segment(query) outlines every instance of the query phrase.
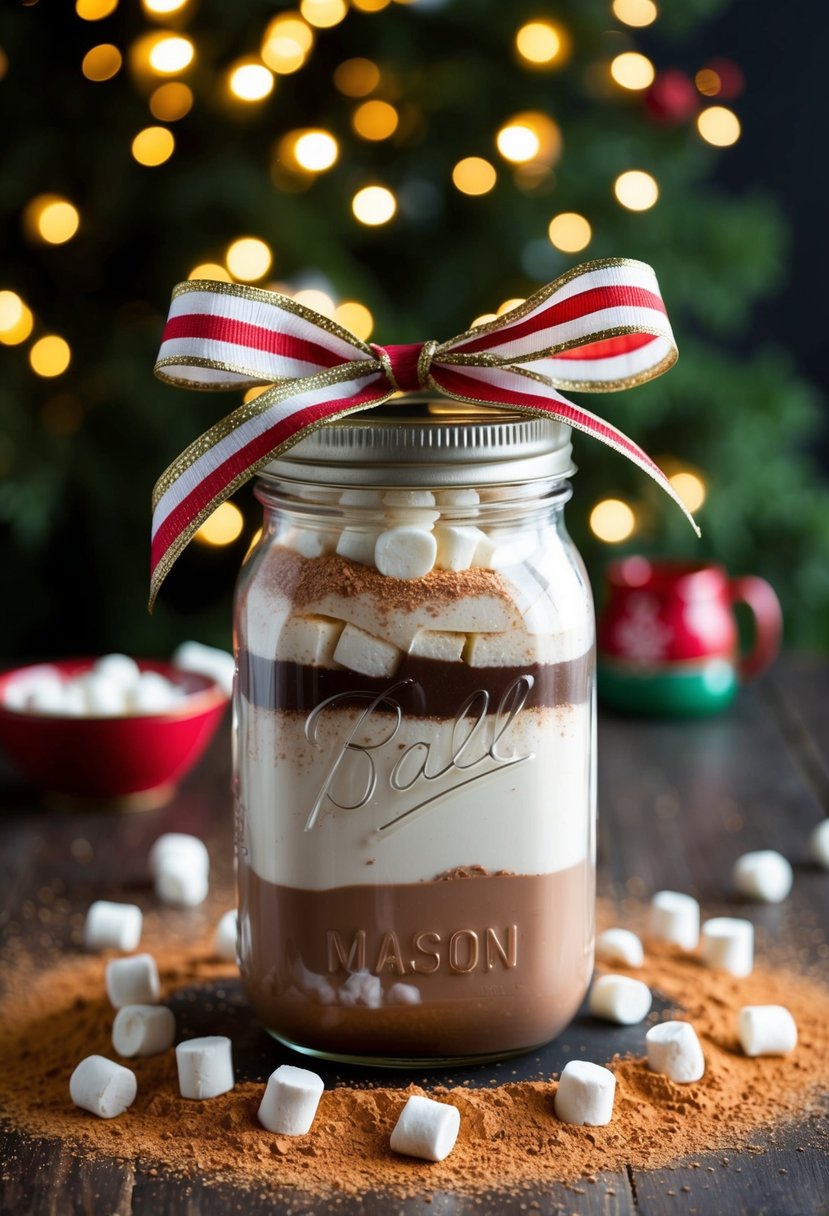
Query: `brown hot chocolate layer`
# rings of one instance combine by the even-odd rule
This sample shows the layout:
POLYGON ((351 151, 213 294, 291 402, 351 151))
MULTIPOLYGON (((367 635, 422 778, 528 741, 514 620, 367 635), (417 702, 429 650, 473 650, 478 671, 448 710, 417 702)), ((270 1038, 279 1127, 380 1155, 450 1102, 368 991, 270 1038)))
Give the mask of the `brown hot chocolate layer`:
POLYGON ((303 890, 269 883, 242 863, 239 869, 242 972, 249 998, 265 1025, 286 1042, 332 1055, 419 1059, 484 1056, 531 1048, 552 1039, 573 1017, 586 991, 592 967, 594 889, 591 868, 584 862, 556 873, 543 875, 488 875, 418 883, 365 885, 319 890, 303 890))
POLYGON ((379 695, 395 684, 395 698, 406 717, 453 718, 469 698, 476 697, 471 713, 481 714, 481 690, 485 689, 489 699, 489 712, 494 712, 509 688, 522 678, 522 709, 543 708, 586 703, 590 694, 593 659, 591 651, 578 658, 554 664, 534 664, 521 667, 471 667, 461 661, 451 663, 404 654, 393 677, 370 677, 342 668, 331 668, 268 660, 243 649, 238 656, 238 681, 240 690, 249 702, 261 708, 306 712, 333 696, 341 697, 340 705, 347 705, 347 693, 355 694, 353 703, 365 708, 366 694, 379 695))

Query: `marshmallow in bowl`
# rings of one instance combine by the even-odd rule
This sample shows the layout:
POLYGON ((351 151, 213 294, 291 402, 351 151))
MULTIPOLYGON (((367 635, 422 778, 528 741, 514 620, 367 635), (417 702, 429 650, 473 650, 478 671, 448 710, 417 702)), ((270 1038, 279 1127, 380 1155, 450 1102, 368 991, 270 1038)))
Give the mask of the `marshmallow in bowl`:
POLYGON ((174 707, 186 694, 179 686, 159 673, 151 670, 141 671, 136 661, 126 655, 113 653, 101 657, 90 667, 65 675, 56 667, 44 665, 25 670, 6 684, 3 694, 3 707, 14 711, 65 717, 121 717, 126 715, 163 713, 174 707))
POLYGON ((187 641, 178 646, 171 656, 172 665, 179 670, 203 675, 215 681, 228 696, 232 693, 235 670, 235 661, 232 654, 222 649, 201 644, 195 641, 187 641))

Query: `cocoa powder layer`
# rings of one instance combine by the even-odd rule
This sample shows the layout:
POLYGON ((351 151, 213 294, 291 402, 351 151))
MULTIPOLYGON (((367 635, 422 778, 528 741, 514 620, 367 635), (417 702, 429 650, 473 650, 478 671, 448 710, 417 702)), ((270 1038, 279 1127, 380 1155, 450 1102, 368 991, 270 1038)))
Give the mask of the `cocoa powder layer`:
MULTIPOLYGON (((634 973, 668 998, 698 1030, 706 1056, 706 1074, 700 1082, 682 1087, 650 1072, 640 1056, 607 1061, 618 1079, 614 1119, 608 1127, 585 1128, 562 1125, 553 1115, 554 1080, 515 1082, 487 1088, 430 1088, 431 1095, 459 1106, 462 1126, 455 1150, 444 1163, 430 1164, 398 1157, 388 1149, 389 1135, 408 1094, 423 1089, 372 1082, 370 1089, 341 1085, 325 1091, 311 1133, 295 1139, 268 1134, 255 1120, 264 1083, 243 1081, 230 1093, 206 1102, 189 1102, 178 1096, 174 1052, 126 1063, 138 1074, 138 1099, 123 1117, 106 1122, 71 1106, 67 1079, 78 1060, 96 1051, 114 1058, 110 1040, 113 1013, 103 994, 104 957, 66 953, 37 968, 26 955, 4 958, 5 995, 0 1006, 0 1105, 7 1125, 34 1135, 60 1138, 81 1153, 119 1158, 177 1173, 245 1185, 296 1187, 312 1193, 384 1191, 402 1195, 441 1190, 470 1193, 570 1180, 624 1167, 657 1168, 704 1151, 747 1146, 764 1127, 802 1119, 823 1108, 829 1085, 829 989, 821 981, 761 965, 748 979, 736 980, 703 968, 696 959, 650 945, 645 966, 634 973), (786 1004, 797 1021, 801 1040, 789 1058, 746 1059, 740 1052, 734 1029, 738 1008, 748 1004, 786 1004)), ((211 957, 211 932, 206 929, 193 940, 154 917, 141 945, 158 959, 165 998, 186 1009, 189 1001, 207 1010, 219 1009, 235 970, 211 957)))

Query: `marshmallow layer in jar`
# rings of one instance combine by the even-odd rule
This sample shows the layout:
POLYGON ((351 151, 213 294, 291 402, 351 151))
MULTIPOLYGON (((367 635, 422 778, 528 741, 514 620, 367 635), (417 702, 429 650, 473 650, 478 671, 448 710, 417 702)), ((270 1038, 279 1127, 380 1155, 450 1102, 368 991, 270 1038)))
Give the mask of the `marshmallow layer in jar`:
POLYGON ((592 965, 594 842, 593 612, 588 583, 562 522, 569 487, 561 476, 535 477, 519 484, 336 486, 333 468, 326 486, 266 480, 259 484, 266 515, 263 537, 242 572, 237 593, 235 733, 242 972, 252 1003, 270 1030, 288 1044, 323 1055, 390 1063, 490 1057, 528 1049, 550 1039, 570 1020, 584 996, 592 965))

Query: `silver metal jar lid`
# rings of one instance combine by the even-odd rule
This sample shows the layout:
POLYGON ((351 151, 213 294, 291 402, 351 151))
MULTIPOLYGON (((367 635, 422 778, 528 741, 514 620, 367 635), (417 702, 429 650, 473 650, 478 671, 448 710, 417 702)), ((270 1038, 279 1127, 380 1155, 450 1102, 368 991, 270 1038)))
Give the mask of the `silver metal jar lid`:
POLYGON ((492 408, 469 406, 447 400, 408 395, 367 411, 353 414, 313 432, 259 472, 262 477, 325 484, 375 486, 454 486, 522 482, 546 478, 565 478, 573 473, 571 428, 563 423, 492 408))

